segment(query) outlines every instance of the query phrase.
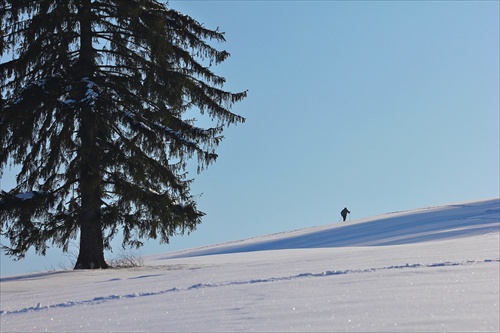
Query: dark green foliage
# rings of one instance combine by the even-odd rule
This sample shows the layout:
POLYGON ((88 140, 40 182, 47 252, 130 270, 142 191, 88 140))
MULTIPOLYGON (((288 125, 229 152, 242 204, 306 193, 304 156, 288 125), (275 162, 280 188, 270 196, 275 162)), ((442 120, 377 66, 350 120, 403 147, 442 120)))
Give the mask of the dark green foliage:
POLYGON ((233 93, 222 90, 225 79, 213 73, 209 67, 223 62, 230 54, 211 47, 209 41, 224 42, 223 33, 203 27, 200 23, 154 0, 64 0, 0 0, 0 55, 4 55, 0 67, 0 170, 10 163, 21 165, 15 189, 0 194, 0 225, 2 234, 11 240, 11 247, 4 247, 8 254, 21 258, 31 246, 39 253, 44 254, 49 242, 66 249, 80 230, 80 255, 76 265, 80 268, 106 267, 102 250, 110 247, 110 241, 119 231, 123 231, 124 245, 140 246, 144 237, 167 242, 172 235, 194 230, 204 214, 197 209, 195 199, 190 193, 191 180, 186 178, 186 164, 189 159, 197 158, 199 171, 217 159, 215 149, 222 138, 222 127, 245 120, 230 111, 231 106, 245 97, 247 92, 233 93), (216 125, 212 128, 197 128, 195 121, 185 119, 186 111, 194 109, 209 116, 216 125))

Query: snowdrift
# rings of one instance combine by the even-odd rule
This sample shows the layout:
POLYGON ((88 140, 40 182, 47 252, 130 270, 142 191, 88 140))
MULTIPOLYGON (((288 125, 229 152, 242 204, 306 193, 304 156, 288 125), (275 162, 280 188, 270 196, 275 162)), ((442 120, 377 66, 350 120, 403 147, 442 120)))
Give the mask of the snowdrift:
POLYGON ((155 257, 159 259, 176 258, 257 251, 309 248, 318 248, 356 246, 373 246, 406 244, 483 234, 498 231, 499 227, 500 214, 499 199, 486 200, 440 206, 401 212, 396 212, 370 218, 336 223, 331 225, 316 227, 281 233, 238 241, 182 251, 155 257))
POLYGON ((499 198, 388 214, 377 217, 282 233, 189 250, 146 257, 144 267, 102 270, 62 271, 1 277, 0 282, 0 330, 5 332, 50 331, 65 331, 226 332, 242 331, 313 332, 400 332, 439 331, 468 332, 475 331, 496 332, 500 331, 500 202, 499 198))

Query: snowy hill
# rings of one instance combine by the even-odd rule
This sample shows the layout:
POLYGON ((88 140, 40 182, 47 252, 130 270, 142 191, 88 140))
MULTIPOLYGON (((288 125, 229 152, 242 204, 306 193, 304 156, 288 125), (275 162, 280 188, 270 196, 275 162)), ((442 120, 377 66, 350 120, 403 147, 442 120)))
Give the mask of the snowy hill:
POLYGON ((147 257, 145 267, 89 271, 64 271, 1 277, 0 330, 5 331, 201 331, 205 332, 236 331, 408 331, 500 331, 499 305, 500 257, 500 202, 499 198, 388 214, 366 219, 349 221, 199 248, 147 257))
POLYGON ((498 199, 487 200, 447 205, 402 212, 396 212, 371 218, 349 221, 323 226, 281 233, 223 244, 188 250, 160 256, 156 258, 172 258, 268 250, 357 246, 373 246, 406 244, 481 234, 498 231, 499 214, 498 199))

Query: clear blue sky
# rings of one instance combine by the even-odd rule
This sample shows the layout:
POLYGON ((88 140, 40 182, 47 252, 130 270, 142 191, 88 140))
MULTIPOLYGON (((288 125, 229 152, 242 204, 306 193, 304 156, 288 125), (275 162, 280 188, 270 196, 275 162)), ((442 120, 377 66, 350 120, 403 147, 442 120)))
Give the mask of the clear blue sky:
MULTIPOLYGON (((213 70, 227 79, 226 88, 232 91, 250 90, 248 98, 234 107, 233 111, 248 118, 245 124, 229 128, 219 149, 219 160, 200 175, 194 174, 193 194, 203 193, 198 207, 207 214, 197 231, 188 236, 177 236, 167 246, 151 240, 141 251, 143 255, 164 252, 338 222, 340 209, 349 207, 353 219, 402 210, 499 196, 499 89, 499 1, 198 1, 170 1, 171 7, 191 16, 210 28, 218 28, 226 33, 227 42, 218 47, 231 52, 231 58, 213 70)), ((1 275, 57 267, 66 260, 59 250, 52 250, 45 259, 31 254, 23 261, 14 263, 2 254, 1 275)), ((7 172, 1 182, 2 189, 9 189, 13 181, 7 172)))

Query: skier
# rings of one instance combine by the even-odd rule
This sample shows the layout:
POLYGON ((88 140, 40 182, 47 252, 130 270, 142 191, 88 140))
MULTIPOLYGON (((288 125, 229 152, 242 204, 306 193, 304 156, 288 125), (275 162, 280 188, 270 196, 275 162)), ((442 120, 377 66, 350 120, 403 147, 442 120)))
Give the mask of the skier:
POLYGON ((343 221, 346 221, 347 214, 350 214, 350 212, 346 207, 340 212, 342 213, 340 213, 343 219, 343 221))

